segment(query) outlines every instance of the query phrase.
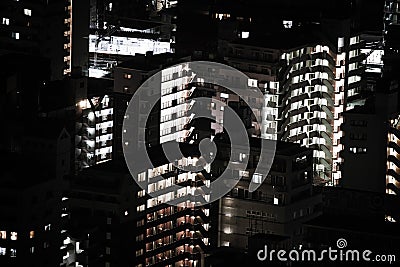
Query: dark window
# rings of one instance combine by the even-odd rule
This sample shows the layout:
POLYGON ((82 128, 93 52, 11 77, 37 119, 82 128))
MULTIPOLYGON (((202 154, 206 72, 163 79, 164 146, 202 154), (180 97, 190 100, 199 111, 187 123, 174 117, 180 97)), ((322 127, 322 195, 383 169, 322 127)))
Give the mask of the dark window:
POLYGON ((368 123, 367 121, 363 120, 351 120, 350 123, 352 126, 366 127, 368 123))

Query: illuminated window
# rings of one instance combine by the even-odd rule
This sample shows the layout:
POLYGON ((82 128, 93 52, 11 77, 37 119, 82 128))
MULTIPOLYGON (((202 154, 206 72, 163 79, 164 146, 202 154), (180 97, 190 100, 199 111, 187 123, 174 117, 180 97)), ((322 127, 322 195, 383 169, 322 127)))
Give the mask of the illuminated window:
POLYGON ((283 24, 284 28, 292 28, 293 24, 293 22, 292 21, 284 20, 283 19, 283 24))
POLYGON ((3 18, 2 20, 2 24, 7 25, 9 25, 9 19, 7 18, 3 18))
POLYGON ((232 232, 232 230, 229 226, 224 228, 224 233, 227 234, 231 234, 232 232))
POLYGON ((124 78, 127 79, 131 79, 132 77, 133 76, 129 73, 124 73, 124 78))
POLYGON ((51 224, 49 224, 45 226, 45 231, 50 231, 51 229, 51 224))
POLYGON ((145 205, 143 205, 145 204, 141 205, 137 207, 137 211, 140 212, 145 210, 145 205))
POLYGON ((248 86, 253 87, 257 87, 257 80, 255 79, 248 79, 248 86))
POLYGON ((355 154, 362 154, 367 153, 367 148, 359 147, 352 147, 348 150, 351 150, 349 151, 355 154))
POLYGON ((138 236, 136 236, 136 241, 142 241, 144 237, 144 235, 142 234, 138 236))
POLYGON ((222 246, 226 246, 229 247, 230 246, 230 242, 228 241, 223 241, 222 244, 222 246))
POLYGON ((255 183, 260 184, 262 181, 262 175, 257 173, 254 173, 252 181, 255 183))
POLYGON ((0 247, 0 255, 6 255, 6 248, 2 247, 0 247))
POLYGON ((136 252, 136 256, 139 256, 143 254, 143 249, 138 250, 136 252))
POLYGON ((24 14, 28 16, 32 16, 32 11, 29 9, 24 9, 24 14))
POLYGON ((17 232, 11 232, 10 235, 10 239, 13 240, 17 240, 17 232))
POLYGON ((145 181, 146 177, 146 172, 141 172, 143 173, 138 174, 138 181, 141 182, 145 181))
POLYGON ((145 190, 142 190, 138 192, 138 198, 145 196, 145 190))
POLYGON ((20 34, 17 32, 12 32, 12 38, 13 38, 17 40, 21 39, 20 38, 20 34))
POLYGON ((0 239, 6 239, 7 237, 7 232, 5 231, 0 231, 0 239))
MULTIPOLYGON (((223 93, 220 94, 221 98, 225 98, 228 99, 229 98, 229 94, 223 93)), ((215 105, 214 102, 213 104, 215 105)))
POLYGON ((241 38, 245 39, 249 38, 249 32, 242 32, 241 34, 241 38))
POLYGON ((30 253, 33 254, 34 252, 34 247, 31 247, 30 249, 30 253))
POLYGON ((359 36, 354 37, 350 38, 350 45, 351 45, 355 44, 359 42, 359 36))
POLYGON ((34 231, 30 231, 30 235, 29 233, 30 239, 34 238, 35 234, 35 232, 34 231))

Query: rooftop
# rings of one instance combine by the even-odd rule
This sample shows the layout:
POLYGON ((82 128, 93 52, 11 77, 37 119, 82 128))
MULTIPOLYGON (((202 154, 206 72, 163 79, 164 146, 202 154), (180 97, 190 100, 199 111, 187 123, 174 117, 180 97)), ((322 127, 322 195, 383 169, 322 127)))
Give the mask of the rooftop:
POLYGON ((123 68, 132 69, 136 70, 149 72, 150 71, 156 71, 162 69, 163 66, 173 64, 177 64, 186 60, 176 58, 175 54, 171 53, 164 53, 160 54, 155 54, 157 55, 149 54, 145 55, 139 54, 133 57, 132 59, 119 64, 118 68, 123 68))

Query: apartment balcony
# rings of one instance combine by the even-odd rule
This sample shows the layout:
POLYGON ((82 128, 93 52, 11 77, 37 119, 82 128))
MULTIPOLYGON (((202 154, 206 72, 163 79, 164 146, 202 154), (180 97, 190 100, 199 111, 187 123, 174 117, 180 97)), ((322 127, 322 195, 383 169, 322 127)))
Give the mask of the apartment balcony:
POLYGON ((97 117, 96 116, 95 122, 96 120, 96 123, 106 122, 107 121, 112 121, 113 119, 113 115, 111 114, 107 114, 109 115, 105 115, 97 117))
POLYGON ((328 89, 328 92, 332 94, 336 93, 335 92, 335 89, 332 84, 333 84, 333 81, 331 80, 321 79, 320 83, 321 85, 325 85, 328 89))
POLYGON ((112 140, 108 140, 106 141, 101 141, 98 143, 96 143, 95 148, 98 148, 96 149, 101 148, 108 147, 112 146, 113 142, 112 144, 112 140))
POLYGON ((285 131, 281 133, 281 135, 280 139, 286 141, 290 138, 289 137, 290 132, 289 131, 285 131))
POLYGON ((68 49, 64 49, 63 55, 64 57, 69 56, 71 55, 71 51, 68 47, 68 49))
POLYGON ((357 68, 349 71, 348 76, 360 75, 358 76, 360 76, 365 73, 366 67, 367 66, 363 65, 361 66, 360 66, 357 68))
POLYGON ((389 133, 391 133, 395 135, 399 140, 400 138, 400 130, 399 130, 395 128, 391 128, 393 127, 389 128, 389 133))
POLYGON ((291 103, 294 103, 305 100, 305 99, 309 99, 310 97, 311 96, 307 93, 303 93, 297 96, 292 97, 291 99, 291 103))
POLYGON ((321 105, 321 110, 327 115, 327 119, 330 121, 334 120, 334 114, 333 116, 334 110, 335 109, 331 106, 329 106, 321 105))
MULTIPOLYGON (((289 114, 288 113, 291 108, 291 107, 292 106, 288 105, 285 104, 285 106, 281 113, 283 117, 285 114, 289 114)), ((283 99, 282 103, 285 103, 286 103, 286 102, 289 97, 289 93, 286 98, 287 99, 283 99)))
POLYGON ((298 69, 291 72, 290 75, 292 77, 298 76, 300 75, 304 75, 308 73, 309 73, 313 72, 311 71, 311 67, 302 67, 298 69))
POLYGON ((332 99, 334 98, 334 94, 333 92, 329 92, 315 91, 310 94, 310 98, 326 99, 329 103, 328 104, 333 107, 334 105, 334 103, 332 99))
POLYGON ((318 158, 318 163, 324 166, 325 170, 324 172, 327 173, 327 172, 331 172, 332 170, 332 164, 331 160, 328 160, 324 158, 318 158))
MULTIPOLYGON (((190 223, 183 223, 178 226, 173 225, 170 229, 164 229, 160 231, 150 231, 150 233, 146 230, 146 235, 145 242, 147 243, 154 242, 161 239, 171 236, 175 236, 178 233, 186 230, 187 229, 192 229, 193 225, 190 223)), ((147 230, 149 230, 150 228, 146 224, 147 230)), ((170 243, 173 243, 178 240, 173 239, 175 240, 170 243)), ((160 224, 156 224, 158 225, 152 227, 156 227, 160 224)), ((178 241, 181 240, 180 238, 178 241)))
POLYGON ((324 125, 326 128, 326 132, 332 133, 333 132, 333 128, 331 124, 331 121, 328 120, 324 118, 320 118, 320 120, 323 126, 324 125))
MULTIPOLYGON (((182 261, 185 261, 186 259, 191 260, 200 260, 201 258, 201 253, 193 253, 187 252, 183 252, 178 254, 177 254, 168 259, 162 259, 157 262, 150 264, 150 266, 158 267, 171 266, 169 265, 175 266, 175 263, 182 261)), ((180 265, 183 266, 185 265, 180 265)))
MULTIPOLYGON (((202 247, 203 249, 207 248, 203 242, 201 241, 202 237, 198 237, 192 238, 184 235, 184 236, 178 239, 174 238, 170 243, 163 243, 159 244, 154 248, 150 250, 146 250, 146 257, 150 257, 170 250, 174 250, 179 247, 184 246, 190 246, 190 245, 202 247)), ((160 238, 157 239, 149 242, 154 242, 158 240, 160 240, 160 238)), ((189 252, 189 247, 187 252, 191 253, 194 250, 190 251, 189 252)))
POLYGON ((319 52, 311 54, 310 58, 311 60, 322 59, 327 59, 330 65, 336 65, 336 61, 332 56, 331 54, 326 52, 327 51, 322 51, 324 52, 319 52))
MULTIPOLYGON (((294 89, 304 88, 311 85, 309 80, 304 80, 302 81, 301 81, 297 83, 291 83, 290 86, 290 90, 296 90, 294 89)), ((311 81, 313 81, 312 79, 311 81)))
POLYGON ((386 0, 385 3, 386 1, 384 8, 384 12, 400 13, 398 12, 400 12, 400 8, 398 6, 394 5, 393 4, 397 2, 397 3, 400 1, 396 0, 386 0))
POLYGON ((334 79, 335 75, 331 68, 329 66, 319 65, 315 65, 313 66, 312 66, 309 72, 313 73, 318 72, 327 73, 329 77, 329 78, 334 79))
POLYGON ((95 151, 95 147, 93 146, 83 145, 81 148, 83 152, 88 153, 93 153, 95 151))
MULTIPOLYGON (((208 216, 205 215, 203 209, 201 208, 197 208, 193 209, 189 208, 182 208, 180 211, 178 208, 174 208, 177 209, 173 212, 169 214, 165 214, 164 216, 157 218, 152 217, 147 217, 147 222, 145 226, 143 227, 147 228, 151 227, 155 227, 160 224, 167 223, 171 221, 176 221, 177 219, 187 215, 192 216, 197 216, 202 217, 203 221, 208 222, 209 220, 208 216)), ((187 222, 190 224, 193 222, 187 222)), ((146 212, 149 214, 149 211, 146 212)), ((152 211, 155 212, 157 211, 152 211)))
POLYGON ((323 131, 320 132, 320 137, 324 138, 328 146, 332 146, 333 144, 332 140, 333 138, 333 134, 331 133, 329 134, 323 131))
POLYGON ((303 119, 298 121, 297 121, 289 124, 288 129, 291 130, 298 128, 301 128, 306 125, 309 125, 309 121, 307 119, 303 119))
POLYGON ((330 148, 324 145, 325 144, 320 144, 319 146, 319 150, 324 152, 325 154, 325 160, 329 161, 330 166, 332 163, 332 156, 333 156, 332 152, 332 148, 330 148))
POLYGON ((395 157, 396 156, 390 155, 389 155, 387 159, 388 161, 394 163, 399 169, 400 167, 400 160, 395 157))
POLYGON ((359 42, 349 45, 349 50, 363 49, 365 46, 365 42, 364 40, 360 40, 359 42))
POLYGON ((356 82, 350 83, 349 82, 348 89, 356 88, 359 87, 361 89, 362 87, 365 83, 366 82, 362 79, 356 82))
POLYGON ((101 130, 96 130, 96 136, 99 136, 107 134, 112 134, 113 132, 113 128, 111 127, 106 127, 108 128, 99 129, 101 130))
POLYGON ((396 181, 400 183, 400 174, 399 174, 395 171, 392 169, 388 169, 387 174, 391 176, 396 179, 396 181))
POLYGON ((400 195, 400 189, 393 184, 394 183, 390 183, 386 185, 387 189, 389 189, 395 192, 396 195, 400 195))
POLYGON ((300 140, 302 140, 306 138, 307 138, 307 133, 304 132, 290 137, 289 138, 289 142, 296 142, 300 140))
POLYGON ((297 109, 293 109, 289 112, 289 116, 292 117, 297 115, 302 114, 309 112, 310 112, 310 111, 307 106, 302 106, 304 107, 301 107, 297 109))
POLYGON ((308 138, 320 137, 320 132, 315 130, 308 133, 308 138))
POLYGON ((399 155, 400 153, 400 147, 397 143, 390 141, 388 144, 388 148, 393 148, 399 155))
POLYGON ((311 60, 312 57, 311 54, 309 54, 305 53, 298 57, 295 57, 291 60, 290 61, 291 64, 295 64, 301 62, 309 60, 311 60))
POLYGON ((95 127, 96 123, 95 120, 89 120, 88 118, 84 117, 82 119, 83 126, 88 127, 95 127))
POLYGON ((362 62, 365 58, 365 54, 361 53, 357 55, 350 58, 349 57, 348 64, 349 64, 357 62, 362 62))

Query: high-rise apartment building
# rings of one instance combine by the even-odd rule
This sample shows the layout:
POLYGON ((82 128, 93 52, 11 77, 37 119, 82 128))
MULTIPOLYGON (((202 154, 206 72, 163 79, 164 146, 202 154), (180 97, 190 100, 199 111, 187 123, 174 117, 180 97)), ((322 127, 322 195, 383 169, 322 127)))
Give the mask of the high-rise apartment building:
MULTIPOLYGON (((299 244, 303 232, 302 223, 316 217, 320 212, 321 196, 312 192, 312 151, 295 144, 278 142, 277 151, 271 171, 266 179, 255 192, 248 192, 249 183, 261 174, 254 173, 257 164, 262 140, 258 138, 251 138, 250 154, 246 155, 241 153, 230 155, 236 160, 241 160, 245 157, 249 157, 249 168, 244 171, 244 176, 230 193, 215 202, 200 207, 196 205, 196 186, 204 185, 209 187, 211 179, 220 175, 229 156, 226 152, 231 149, 225 136, 217 134, 214 140, 218 148, 217 156, 209 168, 202 171, 184 171, 180 168, 194 166, 201 155, 196 145, 181 144, 181 150, 185 158, 176 158, 179 168, 162 157, 162 146, 149 147, 149 152, 156 165, 137 175, 139 180, 155 181, 149 185, 149 191, 154 197, 147 195, 143 189, 137 191, 137 231, 136 266, 201 266, 204 262, 204 256, 217 247, 226 246, 246 250, 249 236, 259 233, 269 233, 288 238, 291 244, 299 244), (176 205, 170 206, 167 202, 173 200, 176 205), (178 191, 174 186, 180 186, 178 191)), ((207 191, 203 197, 207 199, 207 191)))
POLYGON ((7 53, 14 53, 34 55, 36 56, 40 55, 49 59, 51 67, 51 80, 61 79, 63 76, 71 73, 73 67, 81 66, 84 70, 88 68, 88 43, 87 38, 89 34, 89 28, 82 25, 89 25, 89 0, 81 1, 65 1, 61 0, 45 1, 38 0, 22 1, 7 0, 0 3, 0 24, 1 40, 0 50, 2 54, 7 53))
POLYGON ((384 15, 384 33, 385 35, 389 25, 398 25, 400 22, 400 2, 397 0, 386 0, 384 4, 384 11, 383 9, 384 15))
MULTIPOLYGON (((245 72, 264 93, 265 98, 263 111, 265 119, 262 126, 262 135, 271 138, 299 143, 314 149, 315 176, 318 182, 336 185, 341 176, 340 166, 342 162, 339 153, 343 148, 340 142, 341 133, 340 126, 343 120, 341 113, 359 103, 363 102, 361 93, 363 86, 362 75, 365 67, 361 64, 364 56, 360 53, 361 44, 359 35, 350 36, 344 32, 338 31, 334 37, 320 36, 322 28, 315 26, 296 29, 288 29, 286 33, 273 35, 268 38, 242 38, 232 42, 222 42, 220 49, 229 65, 245 72)), ((329 23, 323 27, 328 27, 329 23)))
POLYGON ((68 177, 69 187, 67 205, 69 215, 67 232, 65 233, 68 237, 68 243, 64 249, 66 266, 132 266, 135 253, 135 235, 136 223, 134 220, 136 212, 136 195, 137 187, 128 172, 125 164, 121 161, 110 161, 84 169, 77 175, 68 177))
MULTIPOLYGON (((147 194, 145 190, 137 191, 137 213, 138 219, 136 259, 137 266, 151 265, 158 266, 178 266, 182 265, 195 266, 202 264, 204 256, 210 248, 227 245, 237 239, 245 239, 257 231, 264 232, 269 231, 292 238, 294 243, 301 237, 301 222, 311 218, 318 213, 318 196, 314 196, 311 189, 312 177, 312 151, 295 145, 283 144, 277 149, 283 149, 276 154, 279 162, 261 189, 251 194, 244 192, 245 183, 240 185, 222 200, 199 207, 196 203, 196 187, 202 185, 209 186, 214 177, 218 177, 229 159, 229 144, 221 138, 216 160, 202 171, 189 171, 181 170, 196 165, 200 156, 197 145, 204 138, 211 138, 218 144, 219 136, 226 131, 225 108, 231 107, 239 116, 247 135, 259 141, 251 142, 252 155, 230 155, 235 160, 240 161, 247 157, 251 158, 251 169, 241 175, 247 178, 247 187, 254 178, 260 185, 262 176, 268 173, 253 174, 261 157, 253 154, 260 153, 261 137, 269 138, 261 133, 262 127, 255 119, 261 122, 264 97, 251 92, 260 90, 254 85, 254 80, 243 76, 233 76, 233 69, 220 65, 211 66, 204 64, 198 65, 185 62, 164 69, 149 79, 155 86, 140 92, 140 99, 129 105, 125 120, 127 124, 123 130, 125 137, 123 145, 128 149, 127 153, 136 153, 130 150, 131 142, 139 142, 139 147, 146 148, 151 156, 154 166, 143 167, 141 173, 131 173, 141 182, 149 182, 147 194), (245 213, 244 206, 255 200, 252 204, 260 210, 250 210, 249 219, 255 224, 246 232, 239 228, 227 234, 225 228, 234 226, 224 217, 225 209, 231 208, 234 216, 240 217, 245 213), (179 168, 169 159, 163 158, 161 144, 166 144, 179 141, 184 158, 176 158, 175 162, 179 168), (246 88, 248 95, 238 96, 225 87, 207 83, 203 77, 217 77, 216 81, 232 81, 231 85, 246 88), (141 113, 151 108, 147 94, 159 95, 160 99, 149 114, 141 113), (136 119, 147 123, 145 136, 141 136, 142 125, 132 128, 129 123, 136 119), (202 114, 211 120, 196 118, 196 107, 201 107, 202 114), (248 101, 256 108, 251 111, 244 101, 248 101), (175 206, 167 205, 170 201, 175 202, 175 206), (207 99, 200 102, 200 96, 207 99), (294 152, 293 156, 289 155, 289 151, 294 152), (255 218, 259 212, 260 218, 255 218), (181 186, 178 190, 175 185, 181 186)), ((132 78, 123 84, 124 80, 119 80, 115 90, 131 90, 143 76, 144 72, 132 67, 120 70, 125 76, 132 78)), ((199 196, 205 202, 209 202, 210 193, 206 191, 199 196)), ((246 218, 242 223, 249 222, 246 218)))
POLYGON ((40 45, 42 40, 42 35, 44 31, 43 27, 44 21, 44 15, 46 6, 43 1, 18 1, 8 0, 0 2, 0 28, 1 36, 0 53, 4 53, 17 52, 27 54, 38 54, 41 49, 40 45))
POLYGON ((344 113, 344 122, 342 126, 344 134, 342 138, 342 142, 345 148, 341 153, 344 159, 342 185, 346 188, 356 189, 381 193, 392 191, 393 190, 385 187, 392 183, 391 187, 396 184, 395 180, 396 172, 396 166, 393 162, 397 156, 395 154, 397 146, 395 139, 396 119, 398 117, 397 104, 397 92, 390 93, 379 93, 370 101, 364 106, 353 109, 344 113), (370 168, 357 168, 360 162, 364 162, 370 168), (384 177, 387 176, 386 183, 384 177), (390 174, 394 175, 393 178, 390 174))
POLYGON ((88 68, 89 53, 88 48, 89 44, 87 39, 89 35, 89 0, 69 0, 65 2, 64 34, 64 69, 63 74, 67 75, 71 74, 73 68, 78 67, 82 68, 83 73, 87 75, 89 66, 88 68))
POLYGON ((90 31, 88 35, 89 55, 89 76, 96 77, 112 76, 113 70, 120 62, 129 61, 137 55, 146 55, 150 56, 154 54, 170 53, 174 52, 175 35, 176 27, 175 23, 176 17, 173 11, 161 11, 156 8, 159 4, 158 2, 136 1, 120 1, 116 2, 109 0, 91 0, 90 15, 90 31))
POLYGON ((65 235, 66 220, 68 215, 64 205, 66 185, 64 177, 69 171, 71 142, 71 137, 60 122, 52 120, 36 120, 31 123, 23 138, 23 153, 2 151, 2 161, 4 165, 0 173, 1 179, 1 197, 0 210, 2 215, 0 219, 0 266, 59 266, 63 261, 63 252, 61 248, 65 235))
MULTIPOLYGON (((260 187, 255 192, 249 192, 249 179, 242 179, 233 190, 220 200, 217 207, 218 211, 218 246, 226 246, 245 251, 248 247, 248 238, 257 234, 268 234, 286 238, 291 247, 299 245, 302 240, 304 232, 303 223, 317 217, 321 212, 321 195, 314 193, 312 188, 313 178, 313 155, 312 150, 293 143, 278 142, 273 165, 266 179, 260 187)), ((259 139, 253 138, 252 153, 257 154, 259 139)), ((250 157, 252 167, 257 165, 257 157, 250 157)), ((221 164, 227 159, 222 158, 215 164, 221 164)), ((220 155, 228 155, 225 150, 220 155)), ((253 175, 250 167, 249 177, 253 175)))
MULTIPOLYGON (((399 118, 397 90, 398 90, 398 80, 385 79, 380 82, 380 92, 363 107, 358 107, 353 110, 344 113, 344 122, 342 126, 344 136, 342 139, 345 149, 341 153, 344 159, 343 170, 343 177, 341 183, 344 188, 355 190, 360 190, 395 196, 399 195, 399 170, 400 166, 399 141, 399 118), (361 166, 359 162, 364 162, 361 166), (364 166, 370 166, 365 169, 364 166)), ((392 212, 385 214, 386 220, 394 222, 398 218, 396 212, 392 212)), ((392 202, 396 198, 390 198, 392 202)))

